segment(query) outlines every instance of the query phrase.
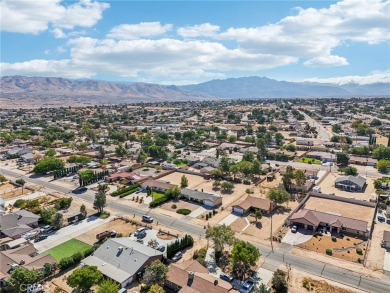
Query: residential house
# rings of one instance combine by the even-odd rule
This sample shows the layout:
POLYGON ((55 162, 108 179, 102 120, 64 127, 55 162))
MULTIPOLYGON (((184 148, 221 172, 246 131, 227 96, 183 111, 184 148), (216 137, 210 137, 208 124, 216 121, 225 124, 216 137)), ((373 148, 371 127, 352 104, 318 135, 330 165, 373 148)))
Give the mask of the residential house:
POLYGON ((313 187, 314 183, 312 181, 306 180, 304 184, 302 186, 298 186, 295 179, 292 179, 291 182, 290 189, 291 191, 304 192, 308 192, 313 187))
POLYGON ((82 260, 83 263, 89 266, 96 266, 101 271, 103 275, 119 283, 122 288, 132 283, 132 281, 136 278, 137 274, 154 261, 162 259, 163 253, 159 251, 125 237, 121 238, 110 238, 96 250, 93 254, 82 260))
POLYGON ((258 209, 263 213, 261 214, 268 214, 272 212, 276 206, 276 204, 272 201, 268 199, 255 197, 249 195, 240 203, 232 206, 233 210, 233 213, 242 214, 240 215, 247 214, 251 211, 255 211, 253 210, 258 209))
POLYGON ((355 176, 349 175, 351 176, 343 176, 335 179, 335 187, 343 190, 352 191, 359 191, 359 192, 363 191, 366 185, 366 178, 365 178, 361 176, 355 176))
POLYGON ((298 138, 296 140, 296 144, 298 145, 309 146, 313 146, 314 144, 314 143, 312 139, 298 138))
POLYGON ((377 159, 354 156, 350 156, 349 161, 350 164, 362 165, 367 166, 374 166, 376 165, 378 161, 377 159))
MULTIPOLYGON (((216 168, 220 165, 220 159, 218 159, 211 157, 205 157, 202 161, 202 163, 207 165, 208 166, 216 168)), ((196 163, 195 165, 197 165, 196 163)))
POLYGON ((51 255, 43 253, 39 254, 33 244, 29 243, 28 244, 20 246, 16 248, 4 251, 0 251, 0 287, 6 286, 6 280, 9 276, 13 269, 19 267, 23 267, 30 270, 34 269, 39 270, 43 269, 44 264, 48 263, 53 264, 55 263, 55 259, 51 255))
POLYGON ((168 268, 167 279, 165 286, 171 290, 168 291, 187 293, 201 293, 205 292, 210 293, 238 293, 229 282, 223 280, 213 275, 209 274, 207 269, 195 260, 182 261, 184 262, 170 264, 168 268))
POLYGON ((208 207, 214 208, 221 205, 222 203, 222 197, 219 195, 215 193, 208 192, 200 191, 186 188, 182 188, 184 189, 181 189, 181 195, 191 201, 202 204, 208 207))
POLYGON ((170 188, 175 186, 176 185, 167 182, 151 179, 144 181, 141 186, 141 188, 145 190, 148 188, 152 189, 157 191, 164 192, 170 188))
POLYGON ((335 214, 316 211, 316 210, 303 209, 294 213, 289 219, 290 225, 294 225, 315 231, 316 229, 321 227, 325 227, 331 232, 344 233, 363 236, 369 236, 368 222, 351 218, 344 217, 340 215, 335 214))
POLYGON ((40 217, 32 213, 25 210, 21 210, 14 213, 4 214, 0 214, 0 237, 8 236, 14 239, 20 238, 24 234, 29 232, 38 226, 38 222, 40 217))
POLYGON ((386 249, 390 249, 390 231, 384 231, 383 235, 383 239, 382 241, 383 245, 386 249))
POLYGON ((313 158, 319 160, 323 162, 334 162, 336 157, 336 156, 330 153, 318 151, 310 151, 312 152, 308 152, 305 156, 309 158, 313 158))
POLYGON ((16 157, 20 157, 21 156, 29 153, 33 153, 33 151, 28 149, 29 148, 19 147, 14 147, 6 152, 5 157, 12 158, 16 157))

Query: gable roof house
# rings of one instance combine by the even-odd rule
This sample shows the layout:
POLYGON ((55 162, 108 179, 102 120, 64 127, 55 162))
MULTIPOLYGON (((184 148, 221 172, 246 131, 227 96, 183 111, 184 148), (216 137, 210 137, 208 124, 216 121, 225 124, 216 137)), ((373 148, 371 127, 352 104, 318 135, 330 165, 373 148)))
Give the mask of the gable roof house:
POLYGON ((123 287, 131 284, 138 272, 139 272, 155 260, 162 259, 163 253, 147 246, 139 243, 128 238, 110 238, 96 250, 93 254, 82 260, 83 263, 89 266, 96 266, 101 271, 103 275, 119 283, 123 287))
POLYGON ((8 278, 13 268, 21 266, 30 270, 35 269, 42 269, 45 263, 55 264, 54 258, 50 255, 44 253, 38 254, 37 249, 30 243, 27 244, 13 249, 11 249, 4 251, 0 251, 0 284, 5 285, 5 279, 8 278))
POLYGON ((365 178, 361 176, 355 176, 349 175, 351 176, 343 176, 335 179, 335 187, 341 189, 349 191, 363 191, 366 185, 366 178, 365 178))
POLYGON ((210 293, 237 293, 238 291, 234 290, 231 284, 226 281, 220 279, 208 273, 208 270, 195 260, 189 260, 178 263, 173 263, 169 265, 168 270, 167 276, 167 280, 165 284, 168 288, 174 292, 189 293, 207 292, 210 293))
POLYGON ((4 214, 0 214, 0 237, 6 236, 10 237, 14 239, 20 238, 25 233, 29 232, 38 226, 38 222, 40 217, 30 212, 23 210, 21 210, 15 213, 4 214))
POLYGON ((320 226, 326 227, 332 232, 343 233, 347 233, 355 235, 365 236, 369 235, 368 222, 356 219, 344 217, 340 215, 329 213, 321 212, 307 209, 303 209, 296 212, 291 216, 289 220, 291 225, 296 225, 302 227, 306 229, 311 229, 315 231, 320 226))
POLYGON ((153 190, 156 190, 164 192, 168 189, 176 185, 167 182, 156 180, 150 179, 145 181, 144 181, 141 186, 142 189, 146 189, 149 188, 153 190))
POLYGON ((268 199, 260 198, 248 195, 241 203, 232 206, 233 210, 233 213, 244 214, 248 214, 251 210, 258 209, 263 213, 261 214, 268 214, 272 212, 272 211, 276 206, 276 204, 272 201, 268 199))
POLYGON ((184 189, 181 189, 181 195, 191 201, 193 201, 204 205, 210 207, 214 207, 218 206, 222 204, 222 197, 219 195, 215 193, 203 192, 203 190, 201 191, 186 188, 182 188, 184 189))

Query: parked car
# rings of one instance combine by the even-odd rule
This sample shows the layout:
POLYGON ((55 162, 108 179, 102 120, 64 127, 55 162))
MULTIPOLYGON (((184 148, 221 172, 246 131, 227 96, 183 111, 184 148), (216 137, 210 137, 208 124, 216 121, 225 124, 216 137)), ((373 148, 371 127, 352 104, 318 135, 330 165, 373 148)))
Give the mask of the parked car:
POLYGON ((138 238, 136 239, 141 239, 146 237, 146 231, 141 231, 143 232, 138 233, 136 237, 138 238))
POLYGON ((134 236, 137 237, 140 233, 145 232, 146 234, 146 229, 147 228, 143 227, 138 229, 134 232, 134 236))
POLYGON ((45 235, 40 235, 36 237, 34 241, 35 242, 39 242, 47 238, 49 236, 45 235))
POLYGON ((386 221, 387 224, 390 224, 390 217, 388 217, 386 221))
POLYGON ((142 239, 137 239, 136 241, 142 244, 144 243, 144 240, 142 239))
POLYGON ((221 273, 220 276, 221 279, 224 280, 228 282, 232 282, 234 280, 233 277, 230 276, 224 273, 221 273))
POLYGON ((379 220, 377 221, 384 222, 386 221, 386 218, 382 215, 378 215, 377 219, 379 220))
POLYGON ((53 227, 49 225, 47 225, 43 227, 40 229, 41 234, 42 233, 46 233, 54 229, 53 228, 53 227))
POLYGON ((79 187, 81 188, 77 188, 71 192, 75 194, 80 194, 85 192, 89 189, 85 187, 79 187))
POLYGON ((252 291, 254 287, 254 283, 252 282, 248 281, 244 283, 243 283, 239 291, 241 293, 248 293, 252 292, 252 291))
POLYGON ((148 215, 143 215, 142 218, 143 221, 151 223, 154 221, 153 217, 152 217, 148 215))
POLYGON ((161 252, 164 252, 165 250, 165 246, 161 245, 157 247, 157 250, 161 252))
POLYGON ((181 259, 183 255, 183 253, 184 252, 180 251, 178 252, 172 257, 172 261, 176 262, 177 261, 181 259))
POLYGON ((292 234, 293 233, 296 233, 298 229, 298 228, 295 224, 291 229, 292 234))

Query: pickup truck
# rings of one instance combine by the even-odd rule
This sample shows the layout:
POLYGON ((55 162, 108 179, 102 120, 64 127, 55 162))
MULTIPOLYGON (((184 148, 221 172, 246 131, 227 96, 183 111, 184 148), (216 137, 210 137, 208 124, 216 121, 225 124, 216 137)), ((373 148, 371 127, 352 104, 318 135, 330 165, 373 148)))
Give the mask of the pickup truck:
POLYGON ((113 230, 109 231, 111 230, 106 230, 106 231, 96 234, 96 238, 99 242, 100 241, 106 238, 111 237, 115 237, 117 233, 115 233, 117 232, 113 230))

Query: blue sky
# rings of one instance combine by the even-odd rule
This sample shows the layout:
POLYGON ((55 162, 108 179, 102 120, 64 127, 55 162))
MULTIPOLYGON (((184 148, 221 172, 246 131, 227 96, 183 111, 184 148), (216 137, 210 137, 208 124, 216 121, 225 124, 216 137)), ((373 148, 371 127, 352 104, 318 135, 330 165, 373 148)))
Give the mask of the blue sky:
POLYGON ((361 84, 390 81, 389 72, 390 0, 296 1, 100 1, 88 0, 72 1, 50 0, 1 0, 1 75, 56 76, 71 78, 88 78, 118 81, 138 81, 169 84, 185 84, 196 83, 218 78, 250 76, 265 76, 279 80, 298 81, 305 80, 338 83, 355 82, 361 84))

